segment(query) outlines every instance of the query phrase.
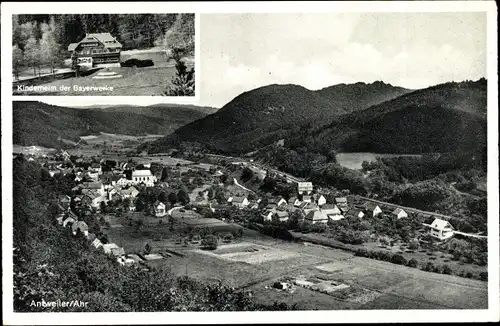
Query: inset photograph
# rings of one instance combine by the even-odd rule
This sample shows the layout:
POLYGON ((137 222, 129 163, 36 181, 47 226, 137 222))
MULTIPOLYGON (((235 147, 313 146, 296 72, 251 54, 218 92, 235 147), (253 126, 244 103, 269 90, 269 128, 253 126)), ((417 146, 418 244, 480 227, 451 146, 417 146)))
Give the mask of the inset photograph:
POLYGON ((195 14, 185 13, 170 13, 168 14, 77 14, 13 15, 12 59, 13 95, 112 96, 195 96, 195 14))

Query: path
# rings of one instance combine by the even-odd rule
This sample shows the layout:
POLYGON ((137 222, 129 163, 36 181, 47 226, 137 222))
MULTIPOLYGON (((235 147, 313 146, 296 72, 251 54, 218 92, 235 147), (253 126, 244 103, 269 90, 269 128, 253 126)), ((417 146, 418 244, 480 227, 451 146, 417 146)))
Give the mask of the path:
POLYGON ((255 192, 245 187, 238 183, 237 179, 235 178, 233 178, 234 182, 235 185, 247 191, 254 193, 255 192))

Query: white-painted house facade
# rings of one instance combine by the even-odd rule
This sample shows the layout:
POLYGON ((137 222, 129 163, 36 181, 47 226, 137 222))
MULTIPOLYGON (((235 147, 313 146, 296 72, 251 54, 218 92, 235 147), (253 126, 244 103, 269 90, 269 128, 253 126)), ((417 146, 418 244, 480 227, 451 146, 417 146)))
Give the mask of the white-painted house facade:
POLYGON ((454 228, 449 222, 444 220, 438 219, 436 218, 430 225, 426 225, 431 228, 430 229, 430 235, 433 237, 438 239, 442 241, 451 238, 454 234, 455 229, 454 228))
POLYGON ((157 181, 157 178, 152 174, 150 170, 136 170, 132 172, 132 184, 139 184, 143 183, 144 184, 148 187, 153 187, 155 182, 157 181))

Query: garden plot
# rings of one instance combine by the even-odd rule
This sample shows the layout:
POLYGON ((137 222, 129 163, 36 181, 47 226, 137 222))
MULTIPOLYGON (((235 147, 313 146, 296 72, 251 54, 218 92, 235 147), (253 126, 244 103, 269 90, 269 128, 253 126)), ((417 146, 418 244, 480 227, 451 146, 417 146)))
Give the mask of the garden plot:
POLYGON ((315 267, 323 272, 330 273, 341 270, 350 266, 349 264, 338 261, 330 263, 329 263, 317 266, 315 267))
POLYGON ((305 288, 318 292, 330 295, 339 300, 361 304, 367 303, 375 299, 381 295, 381 293, 354 285, 344 283, 340 281, 332 280, 327 280, 317 277, 310 277, 308 278, 300 276, 292 280, 293 284, 305 288))
POLYGON ((245 251, 232 253, 222 254, 220 256, 226 259, 229 259, 233 261, 237 261, 244 262, 250 264, 259 264, 272 261, 283 260, 299 256, 299 254, 293 252, 277 250, 275 249, 249 248, 245 251))

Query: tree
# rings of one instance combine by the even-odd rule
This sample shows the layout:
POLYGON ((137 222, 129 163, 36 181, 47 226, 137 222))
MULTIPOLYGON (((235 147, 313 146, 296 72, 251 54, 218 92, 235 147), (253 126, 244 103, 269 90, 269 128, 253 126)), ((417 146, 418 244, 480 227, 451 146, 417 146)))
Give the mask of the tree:
POLYGON ((55 23, 54 18, 51 18, 50 23, 41 25, 42 35, 40 42, 40 49, 41 61, 51 67, 51 72, 54 73, 54 69, 61 59, 61 46, 57 42, 55 31, 55 23))
POLYGON ((21 68, 24 63, 24 54, 22 50, 15 44, 14 43, 12 50, 13 69, 13 73, 17 81, 19 78, 19 72, 20 66, 21 68))
POLYGON ((184 189, 180 189, 177 195, 178 200, 184 205, 188 204, 190 201, 189 195, 187 193, 184 189))
POLYGON ((36 70, 37 66, 39 69, 40 61, 40 45, 38 41, 32 36, 27 40, 27 41, 24 52, 25 57, 25 61, 28 65, 33 67, 33 75, 36 76, 36 70))
POLYGON ((203 248, 209 250, 213 250, 217 249, 218 244, 218 240, 216 236, 212 235, 208 235, 202 240, 201 244, 203 248))
POLYGON ((244 182, 251 180, 254 175, 254 173, 250 168, 246 167, 245 167, 242 172, 241 176, 241 180, 244 182))
POLYGON ((175 192, 172 192, 168 194, 168 201, 172 204, 170 205, 174 205, 178 202, 178 198, 175 192))
POLYGON ((165 182, 168 178, 168 169, 167 167, 163 167, 161 176, 160 181, 165 182))
POLYGON ((146 243, 144 250, 144 254, 148 255, 151 251, 152 248, 150 244, 148 243, 146 243))
POLYGON ((175 62, 176 74, 171 81, 171 85, 167 85, 166 90, 164 94, 166 96, 193 96, 195 93, 195 72, 194 67, 188 70, 186 63, 182 60, 181 60, 184 50, 176 48, 172 50, 173 55, 172 56, 175 62))

